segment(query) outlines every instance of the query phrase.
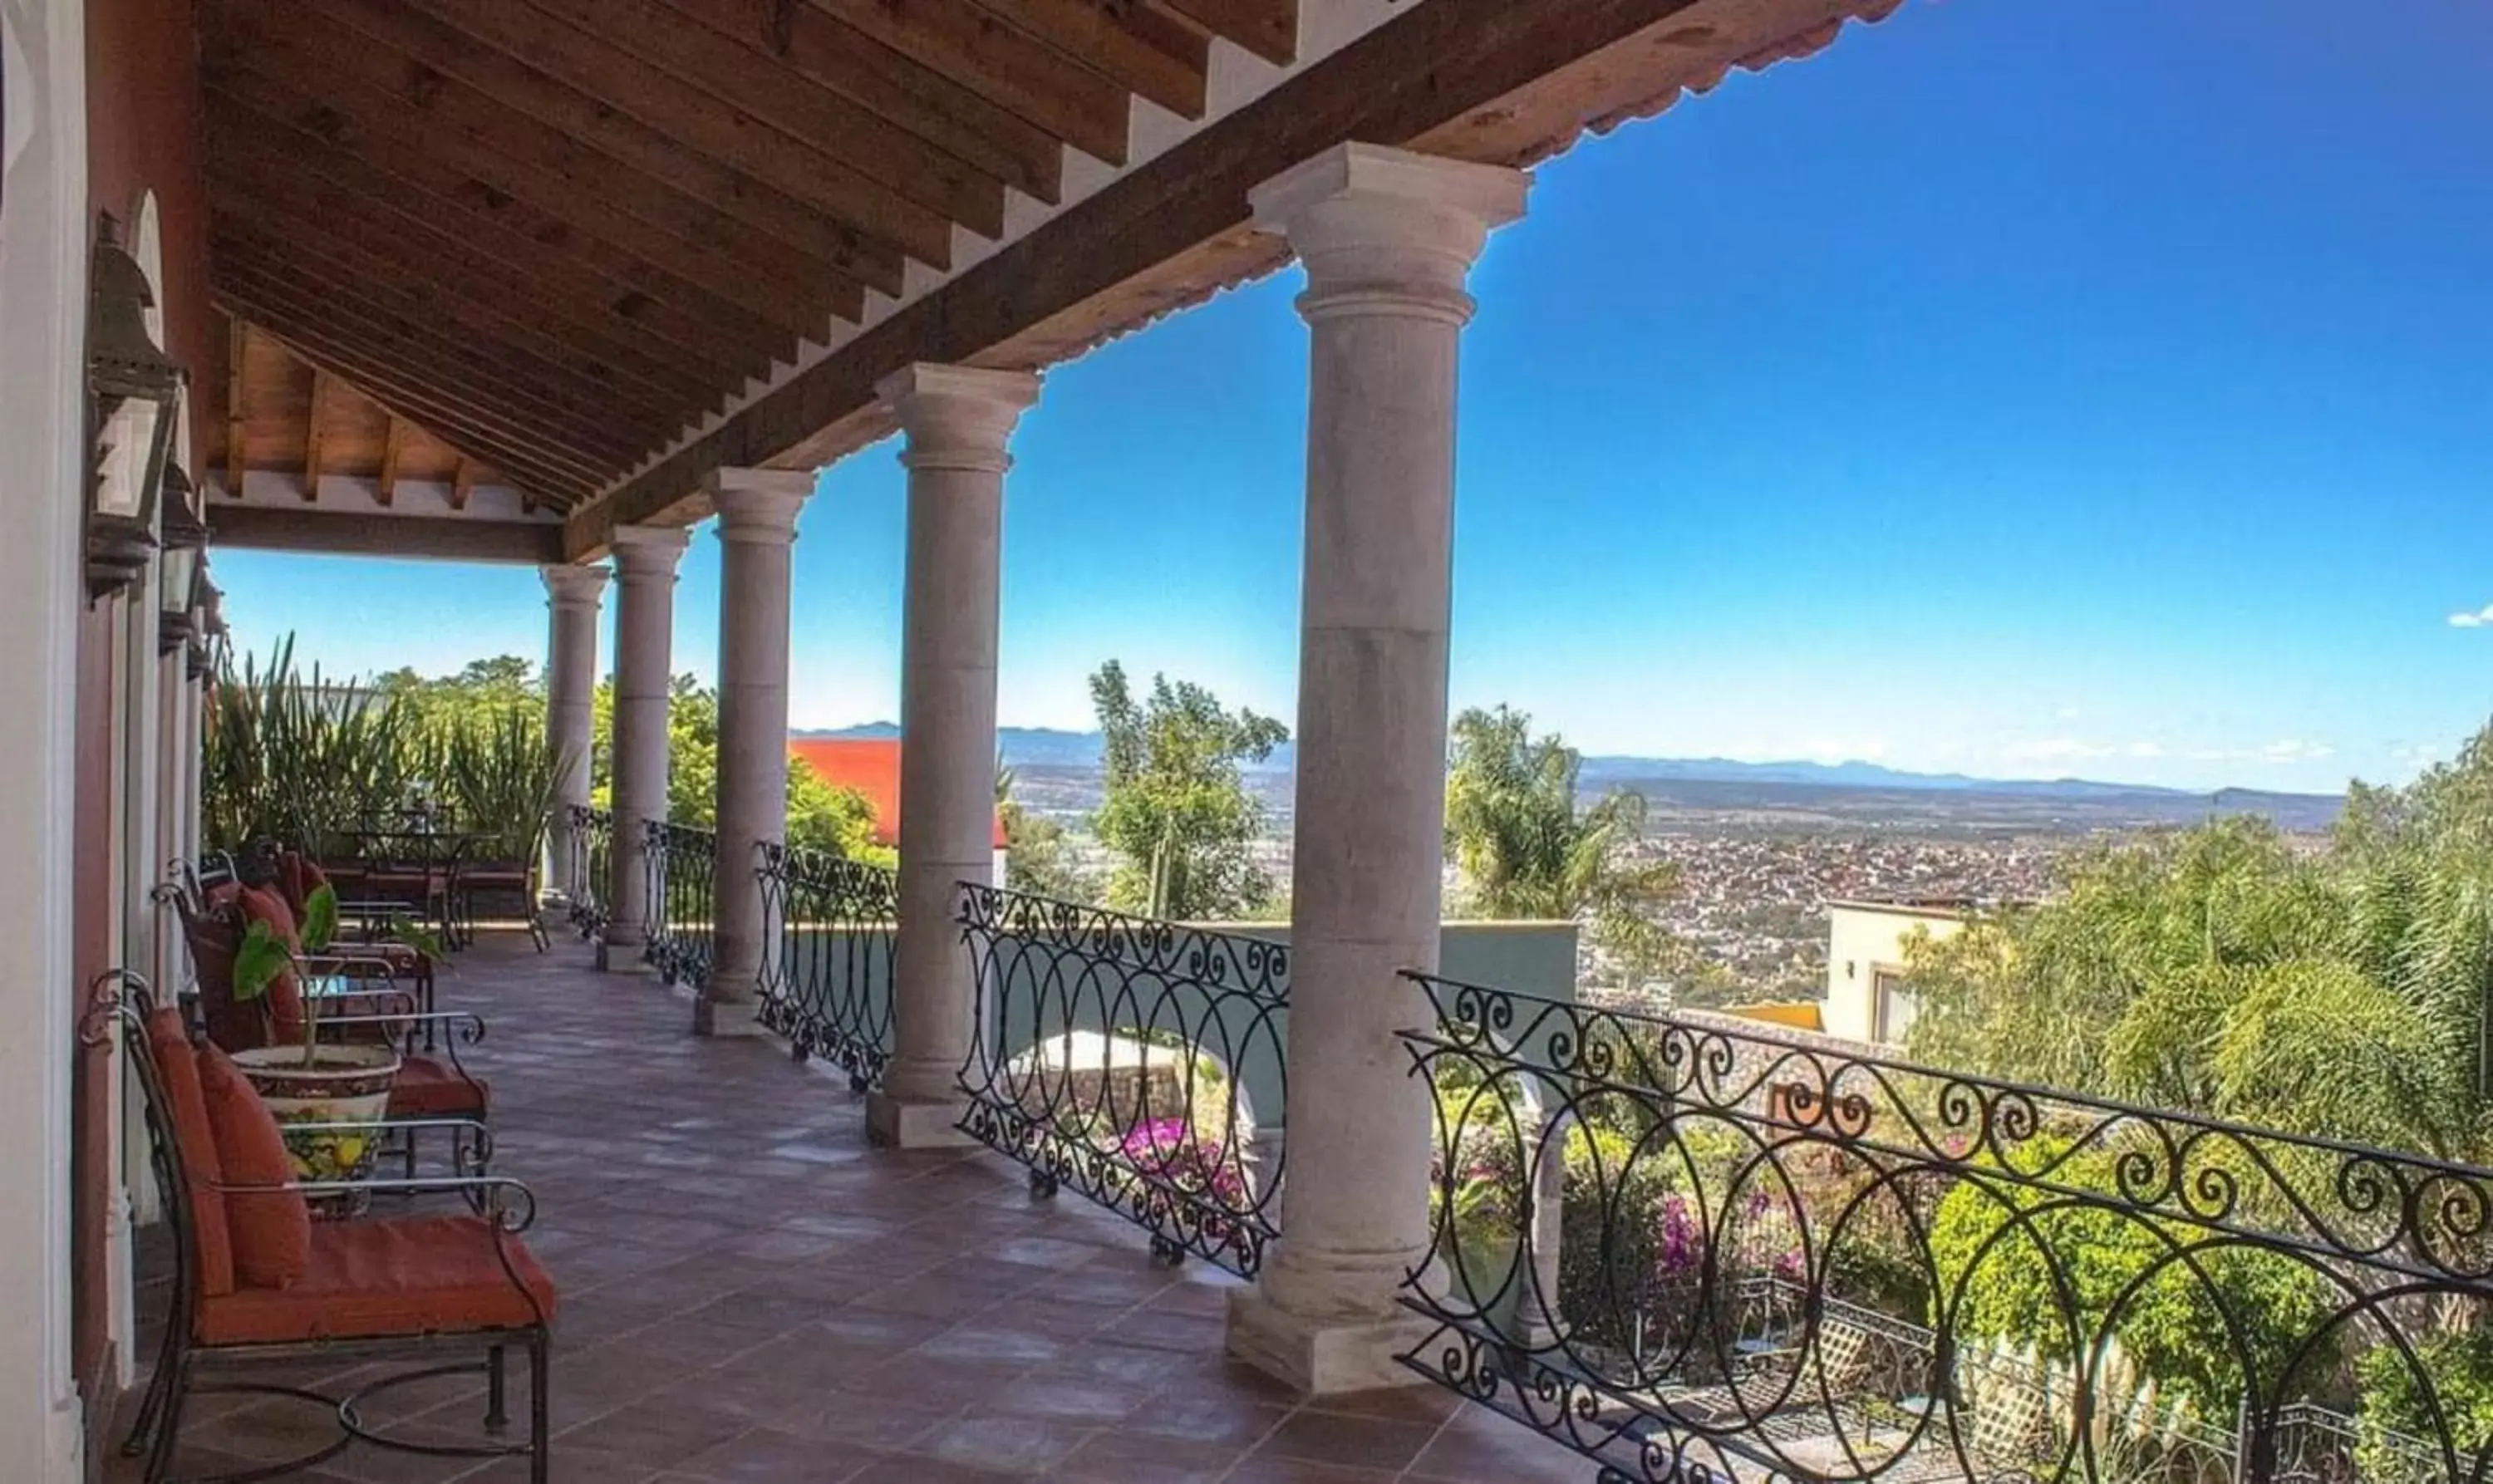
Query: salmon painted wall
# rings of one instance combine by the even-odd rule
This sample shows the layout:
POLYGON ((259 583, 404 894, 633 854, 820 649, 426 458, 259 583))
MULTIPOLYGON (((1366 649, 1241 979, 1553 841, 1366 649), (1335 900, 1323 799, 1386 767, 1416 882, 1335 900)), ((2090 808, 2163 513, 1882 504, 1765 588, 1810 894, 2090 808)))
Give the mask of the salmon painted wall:
MULTIPOLYGON (((204 430, 223 425, 224 336, 208 299, 206 203, 200 159, 200 85, 195 0, 86 0, 89 216, 109 211, 131 234, 143 192, 155 195, 162 259, 158 288, 167 353, 191 370, 190 419, 194 447, 177 451, 195 477, 202 467, 196 445, 204 430)), ((117 959, 119 935, 112 911, 113 843, 120 837, 123 801, 115 796, 113 758, 115 644, 109 608, 94 608, 82 615, 78 637, 75 856, 72 864, 76 984, 83 985, 117 959)), ((105 1380, 108 1348, 105 1228, 112 1180, 108 1113, 114 1090, 106 1063, 81 1053, 74 1083, 75 1361, 91 1403, 105 1380)))

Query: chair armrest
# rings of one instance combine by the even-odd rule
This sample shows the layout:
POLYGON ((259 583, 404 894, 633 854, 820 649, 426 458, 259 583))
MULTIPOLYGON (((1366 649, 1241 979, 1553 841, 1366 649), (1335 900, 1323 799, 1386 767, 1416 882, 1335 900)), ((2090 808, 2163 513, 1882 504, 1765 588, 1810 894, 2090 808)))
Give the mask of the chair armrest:
POLYGON ((397 966, 384 959, 354 954, 298 954, 297 962, 302 971, 315 975, 326 974, 359 981, 367 979, 396 980, 397 966))
POLYGON ((498 1233, 517 1234, 532 1226, 537 1205, 532 1192, 525 1183, 511 1176, 481 1174, 461 1175, 360 1180, 289 1181, 283 1184, 213 1182, 212 1187, 229 1199, 290 1193, 306 1198, 362 1193, 405 1195, 459 1194, 479 1213, 492 1218, 498 1233))
POLYGON ((486 1023, 471 1011, 458 1011, 409 1012, 386 1012, 357 1015, 322 1015, 318 1024, 323 1028, 335 1025, 417 1025, 433 1024, 454 1031, 457 1043, 472 1045, 482 1040, 486 1033, 486 1023))

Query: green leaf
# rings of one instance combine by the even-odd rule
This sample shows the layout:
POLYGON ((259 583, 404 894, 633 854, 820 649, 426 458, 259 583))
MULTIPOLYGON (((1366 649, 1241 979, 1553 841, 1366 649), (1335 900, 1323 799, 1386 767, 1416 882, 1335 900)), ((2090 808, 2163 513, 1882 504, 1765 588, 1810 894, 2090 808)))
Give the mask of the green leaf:
POLYGON ((291 967, 292 956, 285 940, 273 932, 265 922, 252 921, 236 952, 232 975, 234 997, 248 1003, 261 998, 273 981, 291 967))
POLYGON ((316 954, 325 952, 335 939, 339 925, 338 901, 333 887, 323 881, 306 899, 305 918, 299 931, 306 952, 316 954))

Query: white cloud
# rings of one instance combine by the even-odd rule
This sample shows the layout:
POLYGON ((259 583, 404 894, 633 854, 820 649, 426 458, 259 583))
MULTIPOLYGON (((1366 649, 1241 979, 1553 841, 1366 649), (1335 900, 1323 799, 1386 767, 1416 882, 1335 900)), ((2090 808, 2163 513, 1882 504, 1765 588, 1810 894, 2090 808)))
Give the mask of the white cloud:
POLYGON ((2240 762, 2279 765, 2322 761, 2334 756, 2333 747, 2324 743, 2289 738, 2250 747, 2214 748, 2194 751, 2190 756, 2198 760, 2240 762))
POLYGON ((2394 745, 2389 750, 2389 757, 2399 763, 2418 766, 2438 761, 2448 755, 2448 747, 2440 743, 2422 743, 2408 745, 2394 745))
POLYGON ((2106 757, 2119 755, 2123 750, 2118 745, 2069 737, 2050 737, 2010 743, 2002 748, 2002 756, 2016 761, 2057 761, 2106 757))
POLYGON ((2493 603, 2474 611, 2457 612, 2449 614, 2447 621, 2451 628, 2472 629, 2483 627, 2493 627, 2493 603))
POLYGON ((2080 708, 2074 705, 2063 705, 2055 712, 2056 720, 2066 721, 2078 720, 2082 714, 2080 708))
POLYGON ((2131 743, 2123 750, 2126 756, 2134 758, 2148 759, 2162 757, 2165 754, 2165 750, 2160 744, 2150 741, 2137 741, 2131 743))

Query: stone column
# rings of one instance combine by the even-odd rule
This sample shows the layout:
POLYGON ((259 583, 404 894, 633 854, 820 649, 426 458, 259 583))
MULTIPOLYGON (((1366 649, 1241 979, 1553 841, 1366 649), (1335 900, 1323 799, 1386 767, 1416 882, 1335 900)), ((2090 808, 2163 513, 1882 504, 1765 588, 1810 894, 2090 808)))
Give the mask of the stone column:
POLYGON ((1397 1290, 1427 1254, 1430 1102, 1396 1037, 1427 1017, 1426 998, 1397 971, 1436 967, 1439 941, 1457 342, 1473 307, 1464 282, 1490 228, 1520 216, 1530 178, 1517 171, 1349 143, 1305 163, 1250 193, 1258 226, 1286 235, 1308 274, 1298 307, 1312 330, 1293 880, 1293 997, 1287 1035, 1289 1168, 1278 1244, 1256 1288, 1232 1295, 1230 1351, 1307 1391, 1328 1392, 1410 1381, 1394 1358, 1414 1337, 1397 1290))
POLYGON ((990 882, 992 868, 1002 490, 1009 433, 1040 390, 1035 375, 920 364, 892 374, 877 386, 906 432, 909 498, 903 650, 902 746, 894 1058, 869 1104, 869 1132, 878 1142, 905 1146, 954 1143, 962 1100, 957 1080, 974 1033, 974 980, 954 924, 958 881, 990 882))
POLYGON ((614 830, 608 920, 603 937, 605 947, 638 947, 646 942, 648 909, 642 824, 667 818, 669 812, 669 727, 672 682, 672 603, 677 564, 688 543, 688 532, 681 528, 628 526, 616 529, 612 541, 617 585, 612 772, 614 830))
POLYGON ((755 985, 767 952, 763 900, 756 875, 758 845, 785 839, 792 576, 791 553, 798 513, 815 485, 816 471, 730 468, 716 471, 713 497, 722 548, 714 925, 709 981, 696 1007, 696 1031, 715 1035, 755 1035, 755 985))
POLYGON ((547 735, 556 760, 550 846, 549 883, 558 888, 567 903, 578 900, 587 884, 574 874, 584 868, 570 820, 572 809, 589 804, 593 758, 593 696, 598 674, 598 618, 608 573, 602 566, 552 565, 539 569, 547 590, 550 621, 547 671, 547 735))

